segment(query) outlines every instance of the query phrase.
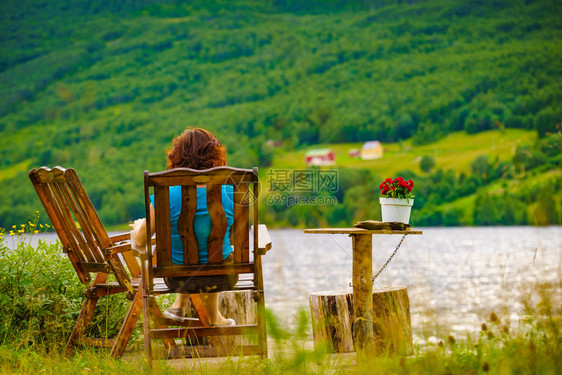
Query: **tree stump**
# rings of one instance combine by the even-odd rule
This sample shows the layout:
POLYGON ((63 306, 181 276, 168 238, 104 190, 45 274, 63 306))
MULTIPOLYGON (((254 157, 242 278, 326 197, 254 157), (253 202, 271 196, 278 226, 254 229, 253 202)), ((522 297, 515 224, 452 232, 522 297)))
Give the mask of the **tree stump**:
MULTIPOLYGON (((375 355, 388 352, 403 355, 412 354, 413 348, 409 300, 406 287, 396 286, 373 290, 373 321, 374 345, 375 355)), ((313 331, 315 345, 326 345, 329 352, 354 352, 354 335, 353 324, 355 320, 353 313, 353 294, 348 292, 328 291, 313 293, 309 296, 311 310, 313 331)))
MULTIPOLYGON (((220 292, 219 297, 219 310, 224 317, 234 319, 237 325, 257 324, 257 307, 253 297, 253 292, 250 290, 239 290, 237 291, 228 291, 220 292)), ((238 346, 255 344, 258 337, 252 337, 252 335, 246 335, 244 336, 219 336, 222 346, 234 347, 238 346)), ((197 318, 197 313, 195 309, 191 304, 191 300, 188 298, 187 309, 187 316, 197 318)), ((202 337, 192 344, 208 345, 209 341, 206 337, 202 337)))

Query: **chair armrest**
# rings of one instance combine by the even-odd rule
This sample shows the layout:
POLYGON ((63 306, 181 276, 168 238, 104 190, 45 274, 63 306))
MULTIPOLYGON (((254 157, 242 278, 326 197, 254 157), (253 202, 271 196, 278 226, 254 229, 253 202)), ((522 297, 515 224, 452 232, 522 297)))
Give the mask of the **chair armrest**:
MULTIPOLYGON (((257 246, 258 254, 261 255, 265 255, 267 251, 271 249, 272 247, 272 243, 266 225, 262 224, 261 224, 259 225, 258 226, 258 242, 257 246)), ((254 226, 252 226, 252 231, 254 230, 254 226)))
MULTIPOLYGON (((142 259, 146 259, 148 254, 145 245, 141 246, 137 245, 134 240, 133 237, 133 231, 131 231, 129 235, 130 245, 131 243, 131 249, 134 255, 142 259)), ((151 239, 151 245, 155 245, 156 243, 156 237, 153 236, 151 239)))
POLYGON ((109 237, 110 241, 113 243, 130 240, 130 232, 126 232, 126 233, 119 234, 112 236, 109 237))

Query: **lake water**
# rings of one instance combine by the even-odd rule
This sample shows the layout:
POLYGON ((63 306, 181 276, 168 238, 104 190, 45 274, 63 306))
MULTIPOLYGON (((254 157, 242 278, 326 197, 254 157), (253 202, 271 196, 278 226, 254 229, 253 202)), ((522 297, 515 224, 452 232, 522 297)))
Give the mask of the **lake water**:
MULTIPOLYGON (((424 234, 407 236, 394 258, 376 280, 374 286, 403 285, 407 287, 410 300, 414 337, 419 341, 437 333, 436 327, 460 337, 479 331, 482 322, 494 311, 505 324, 515 328, 524 311, 522 302, 528 300, 533 304, 538 304, 537 285, 549 284, 551 295, 561 307, 562 257, 562 226, 550 227, 498 227, 422 228, 424 234)), ((352 273, 351 238, 346 235, 304 234, 302 230, 271 230, 273 248, 264 258, 264 273, 267 305, 275 311, 289 323, 297 308, 303 306, 308 309, 308 294, 315 291, 334 290, 353 291, 350 286, 352 273)), ((402 236, 396 235, 375 235, 373 239, 373 273, 377 271, 392 253, 402 236)))
MULTIPOLYGON (((412 327, 416 341, 422 342, 431 335, 453 334, 460 338, 476 331, 493 310, 505 324, 516 328, 522 314, 524 300, 535 306, 540 300, 537 292, 539 284, 549 290, 559 310, 562 305, 562 226, 546 227, 493 227, 423 228, 423 235, 408 235, 394 258, 375 282, 375 286, 403 285, 407 287, 411 305, 412 327)), ((329 290, 353 291, 350 286, 352 273, 351 238, 346 235, 304 234, 302 230, 282 229, 270 231, 273 247, 263 259, 266 303, 287 325, 291 326, 297 309, 302 307, 308 310, 308 296, 311 292, 329 290)), ((373 239, 373 269, 375 273, 391 254, 402 236, 398 235, 375 235, 373 239)), ((46 240, 55 240, 56 236, 48 235, 46 240)))

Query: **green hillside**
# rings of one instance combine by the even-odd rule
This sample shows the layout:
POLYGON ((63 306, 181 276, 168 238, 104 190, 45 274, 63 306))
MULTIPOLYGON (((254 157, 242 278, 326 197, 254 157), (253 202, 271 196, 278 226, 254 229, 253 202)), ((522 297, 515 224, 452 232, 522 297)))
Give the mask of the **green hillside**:
MULTIPOLYGON (((424 179, 454 180, 466 198, 505 178, 521 179, 560 169, 561 80, 562 76, 562 2, 546 0, 482 1, 442 0, 402 2, 385 0, 267 1, 198 1, 135 0, 112 2, 99 0, 4 0, 0 7, 0 227, 24 221, 40 204, 27 178, 27 170, 41 165, 75 167, 105 224, 116 225, 143 215, 142 171, 165 168, 165 151, 173 137, 192 124, 213 130, 228 148, 229 165, 243 167, 259 166, 263 171, 270 166, 298 167, 305 149, 333 143, 342 167, 347 167, 336 207, 263 208, 266 220, 283 225, 350 220, 362 215, 357 198, 364 195, 358 187, 380 175, 406 170, 420 177, 420 224, 485 224, 487 220, 461 220, 464 210, 441 211, 440 206, 453 204, 453 197, 424 189, 424 179), (376 138, 388 146, 387 155, 378 165, 347 160, 344 144, 355 144, 376 138), (471 166, 480 155, 479 147, 469 153, 467 140, 486 149, 488 167, 494 170, 501 159, 512 172, 491 177, 471 166), (433 156, 436 166, 429 172, 421 172, 418 157, 433 156), (274 150, 269 140, 280 141, 283 147, 274 150), (466 150, 460 158, 454 153, 461 147, 466 150)), ((508 223, 530 223, 529 214, 508 223)), ((556 214, 548 213, 546 223, 555 223, 556 214)))
POLYGON ((358 220, 380 219, 379 193, 378 186, 385 178, 401 176, 414 180, 416 197, 411 222, 416 225, 542 225, 562 223, 562 138, 560 132, 537 141, 535 132, 518 129, 508 129, 469 134, 462 132, 450 133, 439 141, 417 146, 409 140, 403 142, 384 144, 384 157, 372 161, 348 156, 349 150, 361 148, 362 143, 337 144, 310 146, 294 151, 275 151, 271 168, 263 172, 262 180, 267 183, 268 189, 262 192, 263 202, 270 203, 264 210, 269 221, 285 226, 347 225, 358 220), (301 172, 317 171, 310 179, 321 179, 320 174, 337 171, 338 192, 331 192, 321 188, 308 193, 299 191, 297 173, 301 172), (327 147, 336 154, 335 165, 319 167, 306 166, 305 153, 327 147), (283 174, 289 175, 287 192, 274 188, 286 179, 283 174), (295 204, 295 197, 302 197, 299 205, 295 204), (321 204, 307 204, 310 200, 321 204))

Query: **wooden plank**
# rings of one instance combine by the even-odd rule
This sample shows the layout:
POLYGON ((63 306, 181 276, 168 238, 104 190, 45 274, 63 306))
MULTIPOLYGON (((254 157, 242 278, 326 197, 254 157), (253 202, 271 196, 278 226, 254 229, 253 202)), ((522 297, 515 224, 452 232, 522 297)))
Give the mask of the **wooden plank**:
POLYGON ((82 253, 88 262, 96 262, 97 260, 89 248, 75 224, 73 217, 67 203, 62 194, 59 184, 50 184, 51 189, 60 209, 62 221, 65 225, 64 230, 69 234, 69 238, 74 239, 71 242, 72 249, 77 253, 82 253))
POLYGON ((165 358, 169 359, 180 358, 191 358, 214 357, 228 356, 249 355, 263 355, 263 351, 261 347, 256 345, 248 345, 246 346, 236 346, 227 348, 223 347, 195 346, 179 346, 169 351, 159 351, 156 355, 157 358, 165 358))
POLYGON ((44 187, 48 191, 50 203, 54 213, 54 217, 51 217, 51 220, 63 245, 64 250, 68 253, 72 253, 74 257, 80 261, 84 261, 88 260, 85 255, 85 254, 79 251, 79 246, 76 240, 68 228, 69 224, 67 220, 66 219, 64 211, 59 202, 54 192, 54 187, 49 184, 45 184, 44 187))
POLYGON ((111 244, 115 244, 120 242, 129 241, 130 239, 130 232, 125 232, 127 233, 123 233, 115 235, 110 236, 109 239, 111 244))
POLYGON ((69 190, 66 184, 57 184, 67 204, 67 206, 70 210, 80 226, 81 230, 81 236, 86 242, 88 250, 93 256, 97 262, 105 262, 105 257, 101 250, 96 243, 93 236, 90 226, 84 216, 82 209, 78 205, 74 199, 73 194, 69 190))
POLYGON ((87 284, 92 280, 89 274, 81 268, 78 262, 86 259, 81 259, 73 252, 69 252, 70 245, 70 241, 67 235, 62 229, 63 226, 57 214, 58 210, 58 207, 54 201, 50 188, 46 184, 41 183, 40 172, 46 173, 45 169, 41 170, 33 169, 29 172, 29 177, 53 225, 60 239, 64 249, 79 278, 82 283, 87 284))
MULTIPOLYGON (((253 204, 253 215, 252 224, 255 229, 259 226, 258 211, 258 198, 259 190, 258 183, 254 183, 253 186, 254 201, 253 204)), ((259 234, 257 230, 253 232, 253 237, 254 257, 255 255, 256 257, 259 252, 257 251, 257 247, 259 243, 259 234)), ((256 172, 257 174, 257 168, 254 168, 256 172)))
POLYGON ((155 230, 157 239, 156 248, 156 257, 158 266, 167 266, 172 265, 171 244, 170 212, 170 206, 169 189, 166 185, 165 187, 155 187, 154 191, 155 215, 155 230))
POLYGON ((79 344, 90 345, 90 346, 106 348, 112 348, 115 344, 116 340, 114 339, 99 338, 81 337, 78 341, 79 344))
POLYGON ((258 345, 263 347, 262 358, 267 358, 267 336, 266 327, 265 304, 265 297, 263 279, 262 266, 261 255, 257 254, 255 256, 255 262, 254 279, 256 283, 257 289, 257 301, 258 323, 258 345))
POLYGON ((305 229, 303 233, 318 234, 405 234, 420 235, 424 233, 419 230, 370 230, 359 228, 311 228, 309 229, 305 229))
POLYGON ((234 186, 233 196, 234 214, 234 221, 230 231, 233 233, 234 257, 234 263, 249 262, 249 184, 239 184, 234 186))
POLYGON ((74 169, 68 169, 65 173, 66 178, 69 185, 72 189, 76 197, 77 201, 81 207, 88 221, 92 227, 94 235, 101 249, 106 248, 112 243, 91 201, 74 169))
POLYGON ((198 327, 202 326, 202 325, 201 321, 197 318, 188 318, 186 317, 181 320, 168 318, 167 317, 157 318, 153 317, 152 321, 161 325, 170 326, 175 326, 194 327, 198 327))
POLYGON ((207 241, 208 255, 208 263, 222 263, 223 259, 223 242, 227 227, 226 217, 222 203, 222 185, 207 185, 207 207, 211 221, 211 230, 207 241))
POLYGON ((133 254, 131 251, 121 253, 125 262, 126 263, 132 277, 139 276, 140 276, 141 272, 141 269, 138 260, 133 254))
POLYGON ((182 242, 183 250, 183 254, 184 265, 194 265, 199 263, 198 250, 198 244, 194 229, 194 222, 197 206, 197 188, 194 186, 181 186, 182 205, 181 210, 178 220, 178 231, 182 242))
POLYGON ((372 291, 372 237, 369 233, 368 235, 353 235, 353 265, 352 278, 354 299, 353 304, 354 321, 353 328, 354 337, 356 338, 355 345, 356 351, 371 355, 374 351, 373 330, 372 291))
POLYGON ((176 339, 190 337, 216 336, 231 335, 235 335, 258 334, 258 326, 254 324, 249 325, 225 326, 195 327, 168 328, 152 329, 150 334, 152 338, 159 339, 169 338, 176 339))
POLYGON ((157 186, 194 185, 203 184, 207 185, 220 184, 228 184, 251 183, 259 181, 256 171, 252 170, 227 167, 216 167, 206 170, 198 170, 186 168, 178 168, 150 174, 150 186, 157 186), (210 171, 214 174, 209 175, 210 171))
POLYGON ((258 226, 258 242, 257 249, 260 255, 265 255, 267 251, 269 251, 272 247, 272 242, 268 231, 266 225, 262 224, 261 224, 259 225, 258 226))
POLYGON ((83 269, 88 272, 97 272, 110 273, 110 268, 109 264, 105 263, 91 262, 79 262, 82 268, 83 269))
POLYGON ((191 276, 214 275, 219 275, 243 273, 254 273, 254 263, 228 264, 228 267, 224 267, 222 263, 218 264, 209 264, 194 266, 181 266, 157 267, 153 267, 154 277, 168 277, 191 276))

